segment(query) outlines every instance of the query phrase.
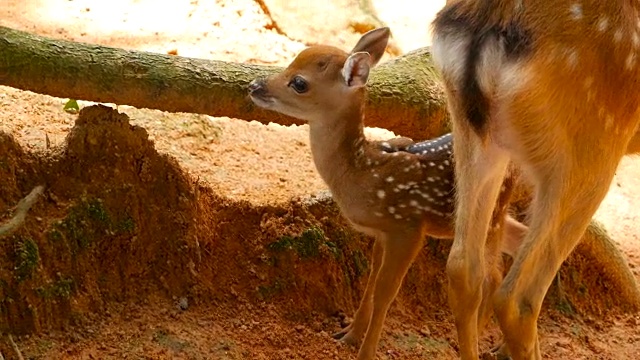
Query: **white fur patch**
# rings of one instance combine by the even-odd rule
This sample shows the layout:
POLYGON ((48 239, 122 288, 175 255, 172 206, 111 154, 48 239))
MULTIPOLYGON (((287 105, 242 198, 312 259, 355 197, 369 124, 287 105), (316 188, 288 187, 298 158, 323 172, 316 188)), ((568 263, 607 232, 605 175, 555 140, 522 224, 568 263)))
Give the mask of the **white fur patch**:
POLYGON ((455 83, 459 83, 462 78, 466 64, 467 48, 470 42, 470 37, 463 35, 439 35, 437 32, 434 36, 431 48, 432 57, 435 65, 444 76, 455 83))
POLYGON ((364 52, 359 52, 353 54, 348 57, 342 69, 342 75, 345 81, 346 85, 351 86, 356 81, 357 85, 365 85, 367 81, 369 72, 369 64, 365 62, 371 57, 368 53, 364 52))

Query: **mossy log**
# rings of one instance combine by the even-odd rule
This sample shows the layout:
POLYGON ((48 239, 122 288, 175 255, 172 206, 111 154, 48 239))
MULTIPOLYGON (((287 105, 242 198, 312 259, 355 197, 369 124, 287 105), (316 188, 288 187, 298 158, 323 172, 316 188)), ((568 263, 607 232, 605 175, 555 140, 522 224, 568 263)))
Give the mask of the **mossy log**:
MULTIPOLYGON (((47 38, 0 26, 0 84, 51 96, 154 109, 172 112, 189 112, 259 121, 263 123, 300 124, 302 121, 256 107, 247 96, 247 86, 254 78, 280 71, 281 67, 256 65, 198 59, 121 49, 47 38)), ((372 71, 366 117, 368 126, 379 127, 416 138, 426 138, 446 131, 446 114, 443 92, 437 82, 429 51, 426 47, 385 62, 372 71)))

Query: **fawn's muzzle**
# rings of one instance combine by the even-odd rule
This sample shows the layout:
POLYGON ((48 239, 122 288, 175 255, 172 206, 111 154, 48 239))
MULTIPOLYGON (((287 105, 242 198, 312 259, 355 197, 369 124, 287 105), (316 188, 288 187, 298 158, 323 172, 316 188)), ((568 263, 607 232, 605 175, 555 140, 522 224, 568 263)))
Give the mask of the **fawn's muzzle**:
POLYGON ((250 83, 248 87, 249 93, 252 96, 263 97, 267 95, 266 86, 266 82, 264 78, 257 78, 250 82, 250 83))

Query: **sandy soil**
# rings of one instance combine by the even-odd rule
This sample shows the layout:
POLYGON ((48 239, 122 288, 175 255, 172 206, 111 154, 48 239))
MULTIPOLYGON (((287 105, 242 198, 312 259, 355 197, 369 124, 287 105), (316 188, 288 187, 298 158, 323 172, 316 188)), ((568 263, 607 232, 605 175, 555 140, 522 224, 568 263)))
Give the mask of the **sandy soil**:
MULTIPOLYGON (((328 335, 342 321, 339 314, 329 320, 322 313, 313 313, 303 320, 282 315, 278 306, 264 302, 241 301, 231 304, 223 301, 191 307, 189 311, 178 310, 175 301, 156 296, 136 302, 106 301, 100 312, 68 328, 17 338, 18 345, 29 359, 243 359, 333 359, 354 358, 355 350, 332 341, 328 335)), ((161 53, 174 52, 178 55, 238 62, 285 65, 305 46, 302 39, 295 40, 268 27, 273 22, 253 0, 177 1, 159 7, 154 0, 114 0, 106 2, 83 0, 5 0, 0 3, 0 25, 51 37, 161 53)), ((284 203, 295 197, 318 193, 326 188, 316 173, 310 158, 306 126, 263 125, 243 120, 187 114, 174 114, 118 106, 135 124, 145 128, 159 153, 173 156, 182 168, 202 185, 233 200, 244 200, 255 206, 284 203)), ((601 359, 630 359, 640 357, 640 316, 630 316, 574 321, 557 311, 550 311, 540 320, 546 358, 601 359)), ((40 154, 52 154, 63 144, 77 117, 61 110, 66 100, 0 86, 0 131, 11 134, 24 149, 40 154)), ((393 309, 386 326, 380 352, 384 359, 455 358, 455 338, 450 317, 443 315, 436 321, 423 323, 404 305, 393 309)), ((597 214, 628 259, 636 277, 640 279, 640 223, 634 205, 640 195, 640 164, 636 158, 626 158, 621 164, 610 192, 597 214)), ((406 51, 429 44, 428 23, 444 1, 433 1, 417 9, 412 0, 374 0, 382 19, 390 25, 401 48, 406 51)), ((367 129, 371 137, 387 137, 393 134, 381 129, 367 129)), ((499 338, 494 328, 482 343, 486 347, 499 338)), ((8 359, 16 357, 3 345, 3 355, 8 359)), ((334 38, 328 33, 327 43, 334 38)))

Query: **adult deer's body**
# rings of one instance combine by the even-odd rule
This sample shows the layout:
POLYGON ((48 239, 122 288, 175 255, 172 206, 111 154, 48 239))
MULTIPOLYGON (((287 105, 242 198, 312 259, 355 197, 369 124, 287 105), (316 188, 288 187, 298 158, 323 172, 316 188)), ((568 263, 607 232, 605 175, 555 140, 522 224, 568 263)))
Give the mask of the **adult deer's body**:
POLYGON ((507 344, 504 349, 515 359, 541 359, 537 331, 537 320, 544 296, 561 264, 574 248, 606 193, 620 159, 628 148, 634 152, 638 142, 629 143, 637 128, 639 119, 640 42, 639 1, 632 0, 450 0, 434 21, 433 56, 443 76, 453 125, 457 198, 455 236, 447 267, 450 284, 450 301, 455 316, 462 359, 478 359, 476 320, 481 299, 484 269, 482 259, 487 231, 495 201, 509 160, 521 166, 536 190, 530 211, 529 230, 511 268, 494 297, 494 307, 507 344))
MULTIPOLYGON (((257 105, 309 121, 311 151, 318 172, 329 187, 344 216, 359 230, 376 238, 373 253, 372 268, 364 295, 351 325, 334 336, 346 342, 354 343, 365 337, 358 356, 358 360, 373 359, 387 311, 398 291, 406 273, 422 245, 425 234, 443 238, 452 238, 453 188, 454 182, 450 134, 424 143, 413 144, 402 139, 395 139, 389 142, 370 142, 365 139, 363 131, 363 112, 369 68, 378 62, 384 51, 389 35, 388 28, 381 28, 365 34, 350 54, 336 48, 316 45, 301 52, 286 70, 267 79, 257 79, 250 84, 250 96, 257 105)), ((513 181, 508 177, 495 214, 494 240, 486 246, 499 251, 502 229, 500 225, 504 224, 506 240, 501 250, 512 254, 526 228, 505 214, 513 181)), ((496 270, 486 276, 485 287, 496 288, 502 275, 496 270)), ((499 259, 488 257, 486 261, 495 266, 499 259)), ((488 310, 481 317, 486 320, 488 310)))

